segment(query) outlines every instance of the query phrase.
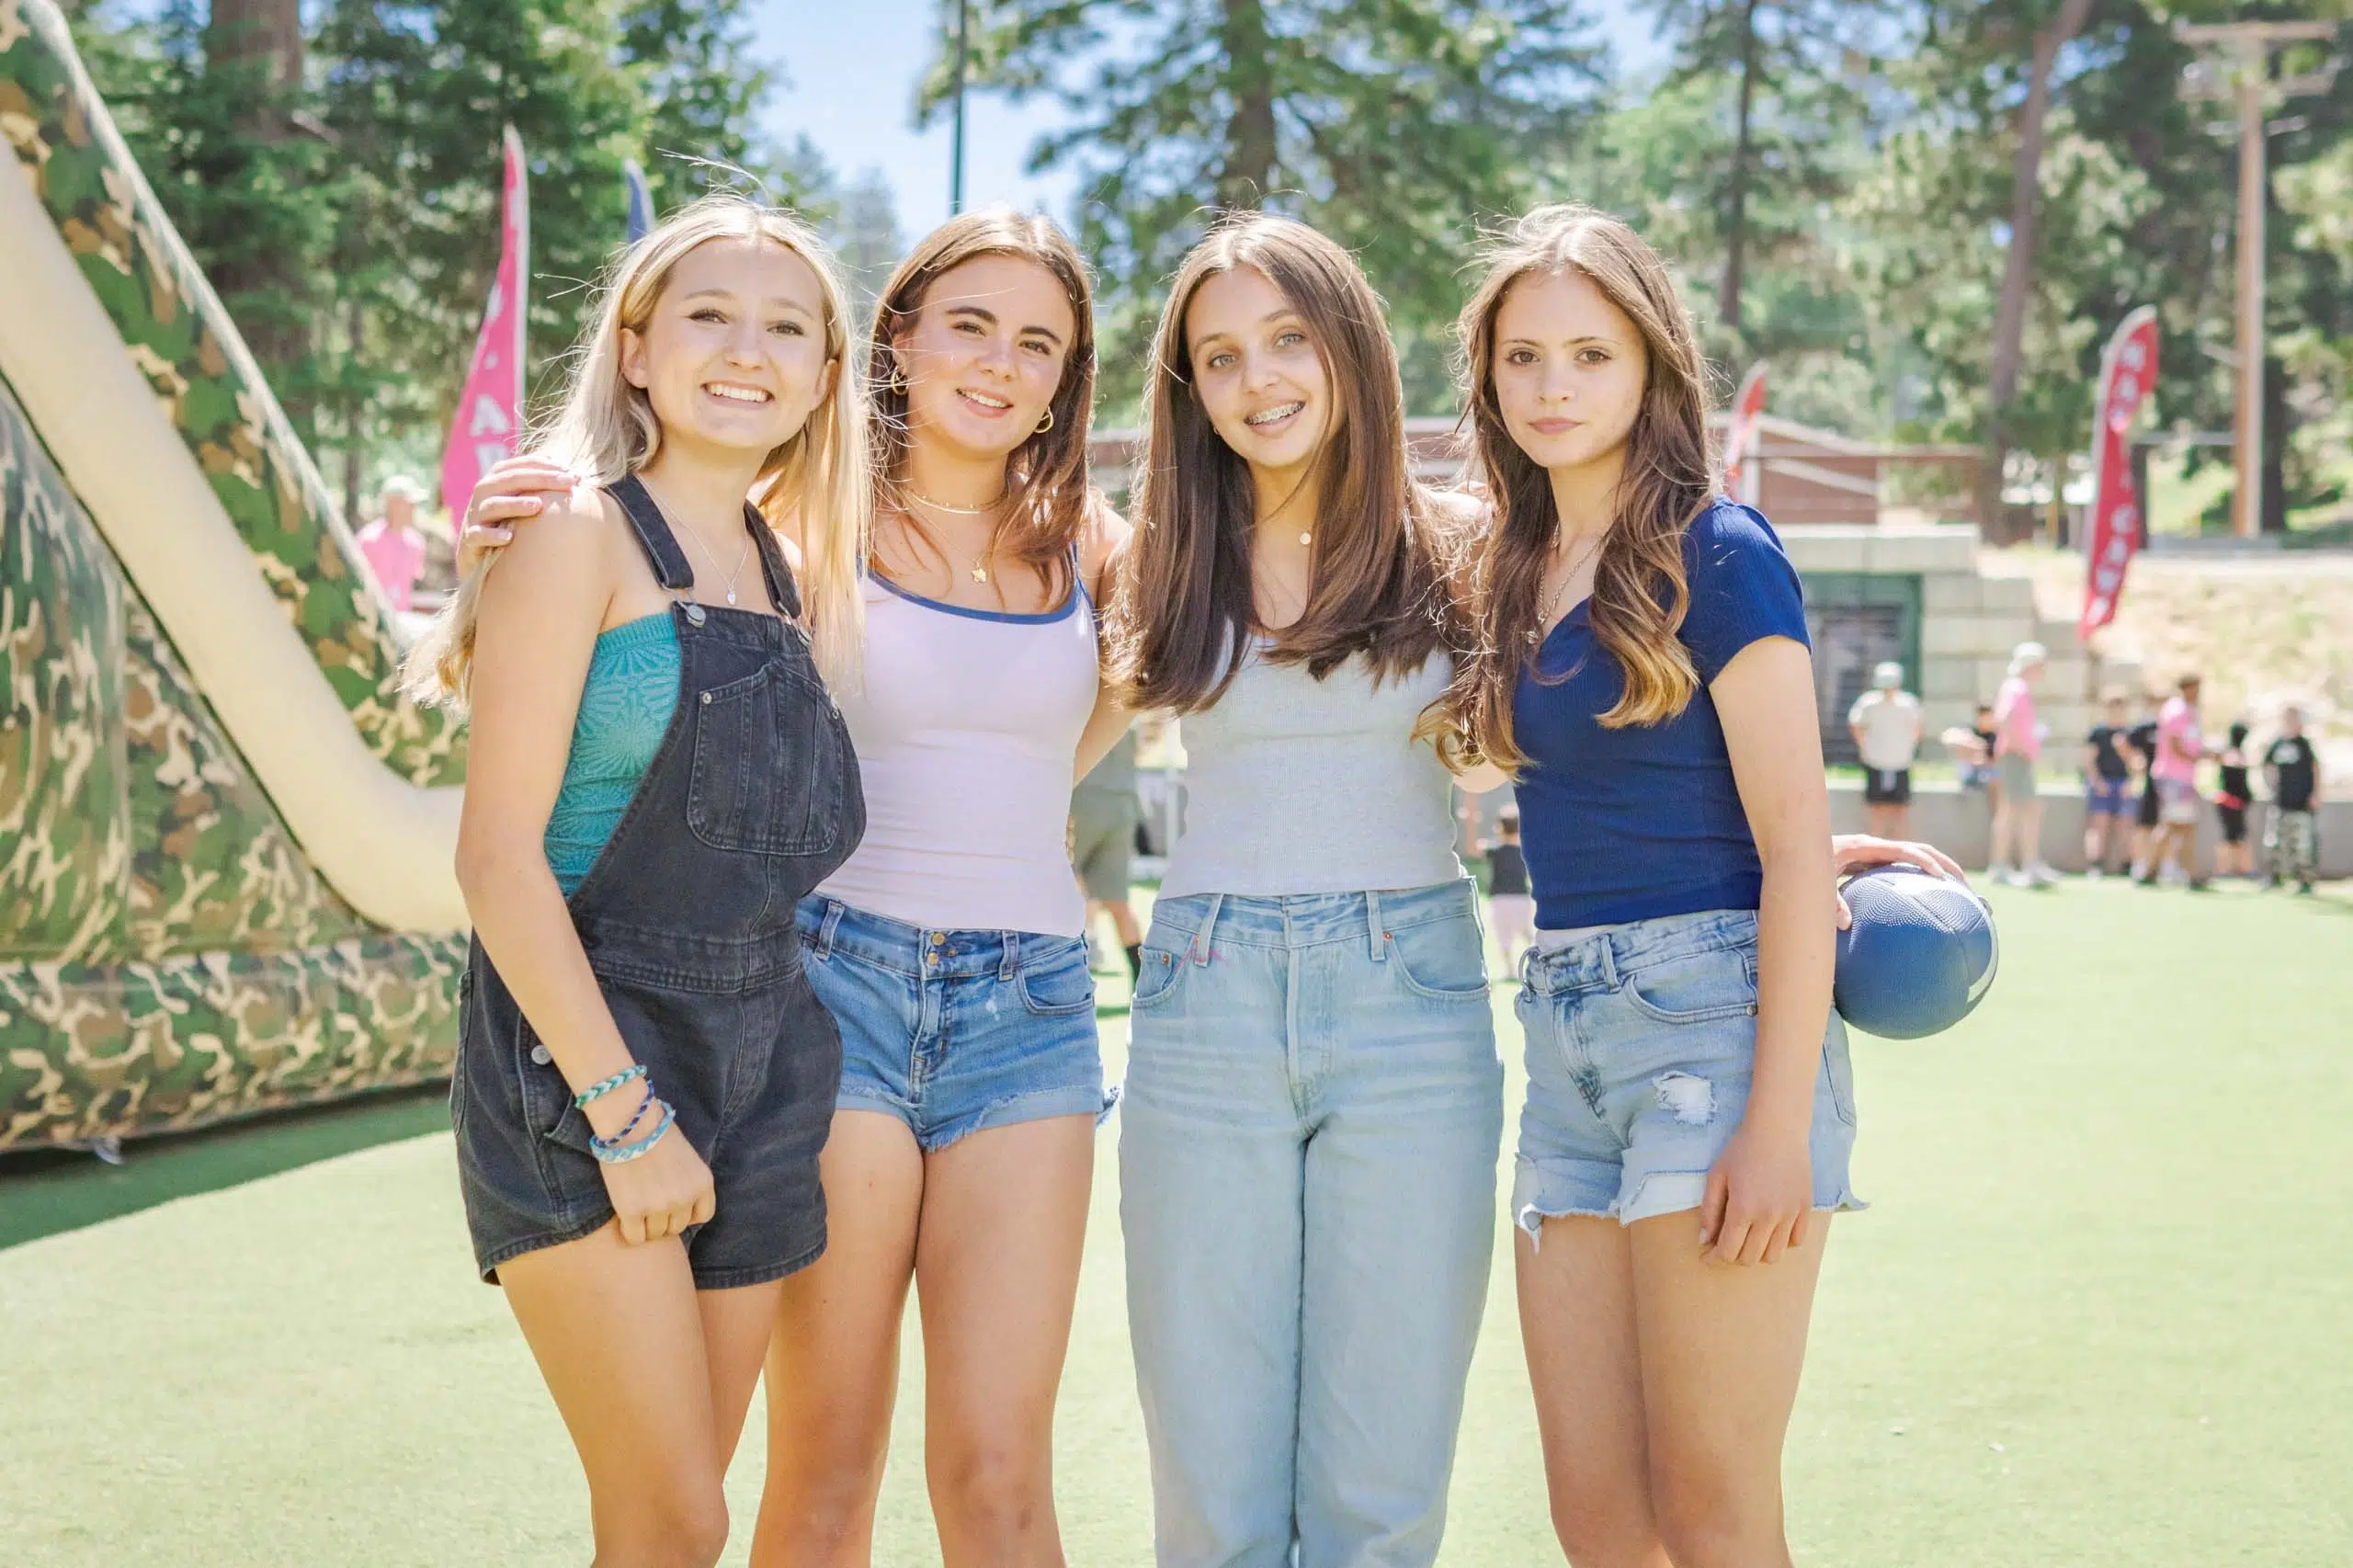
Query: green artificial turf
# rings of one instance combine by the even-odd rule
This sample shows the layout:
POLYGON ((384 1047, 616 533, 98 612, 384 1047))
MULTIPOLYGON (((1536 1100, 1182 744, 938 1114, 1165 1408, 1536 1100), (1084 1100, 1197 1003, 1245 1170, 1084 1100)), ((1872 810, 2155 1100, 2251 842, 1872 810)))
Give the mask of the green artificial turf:
MULTIPOLYGON (((2005 972, 1977 1017, 1932 1042, 1855 1042, 1862 1122, 1855 1184, 1875 1209, 1837 1223, 1788 1455, 1793 1542, 1806 1564, 2334 1565, 2353 1561, 2353 903, 2233 892, 2204 896, 2076 884, 2046 892, 1998 892, 2005 972)), ((497 1293, 472 1281, 446 1135, 412 1136, 0 1250, 0 1478, 8 1564, 57 1565, 575 1564, 586 1561, 584 1492, 558 1423, 497 1293)), ((1145 1460, 1124 1334, 1111 1146, 1108 1129, 1058 1434, 1061 1517, 1074 1565, 1149 1562, 1145 1460)), ((1466 1567, 1555 1562, 1501 1249, 1474 1373, 1444 1562, 1466 1567)), ((921 1491, 919 1357, 912 1344, 875 1561, 891 1567, 938 1562, 921 1491)), ((52 1166, 30 1181, 0 1169, 0 1215, 77 1202, 74 1176, 52 1166)), ((731 1490, 748 1522, 762 1470, 757 1409, 731 1490)), ((239 1135, 261 1145, 306 1134, 308 1123, 239 1135)), ((1507 1058, 1518 1051, 1499 987, 1507 1058)), ((1124 1025, 1106 1021, 1115 1063, 1124 1025)))

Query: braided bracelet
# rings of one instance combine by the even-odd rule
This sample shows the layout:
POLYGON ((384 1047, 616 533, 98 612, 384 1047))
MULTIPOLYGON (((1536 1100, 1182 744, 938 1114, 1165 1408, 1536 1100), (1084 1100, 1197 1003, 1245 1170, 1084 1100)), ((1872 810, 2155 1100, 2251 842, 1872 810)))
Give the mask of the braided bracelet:
POLYGON ((626 1163, 644 1155, 665 1135, 675 1122, 675 1110, 665 1102, 655 1102, 662 1104, 663 1116, 653 1131, 634 1143, 622 1143, 591 1137, 591 1152, 599 1162, 609 1165, 626 1163))
POLYGON ((585 1109, 590 1103, 617 1090, 630 1082, 646 1077, 646 1069, 641 1062, 632 1064, 589 1086, 574 1096, 574 1106, 585 1109))
MULTIPOLYGON (((617 1147, 630 1139, 645 1119, 650 1109, 660 1101, 651 1089, 649 1083, 639 1106, 628 1122, 611 1137, 600 1141, 609 1147, 617 1147)), ((592 1132, 592 1142, 598 1141, 592 1132)))

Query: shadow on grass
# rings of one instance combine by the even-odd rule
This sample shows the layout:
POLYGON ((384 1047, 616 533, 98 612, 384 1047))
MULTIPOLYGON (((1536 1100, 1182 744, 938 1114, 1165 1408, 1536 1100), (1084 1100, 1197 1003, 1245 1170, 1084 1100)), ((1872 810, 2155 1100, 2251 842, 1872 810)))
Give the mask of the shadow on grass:
POLYGON ((306 1108, 197 1131, 142 1139, 123 1145, 123 1165, 110 1165, 84 1150, 43 1149, 0 1154, 0 1250, 135 1212, 180 1198, 218 1190, 376 1145, 448 1129, 446 1085, 391 1091, 329 1106, 306 1108))

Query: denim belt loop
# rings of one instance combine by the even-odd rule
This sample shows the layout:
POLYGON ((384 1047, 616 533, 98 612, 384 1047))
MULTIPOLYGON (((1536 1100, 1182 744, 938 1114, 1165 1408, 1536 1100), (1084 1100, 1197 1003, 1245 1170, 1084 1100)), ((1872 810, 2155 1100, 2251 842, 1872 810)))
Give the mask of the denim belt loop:
POLYGON ((814 956, 823 960, 830 959, 837 928, 848 907, 839 900, 829 898, 825 902, 825 914, 813 944, 814 956))
POLYGON ((1613 934, 1604 933, 1597 939, 1599 965, 1605 988, 1612 992, 1619 990, 1621 984, 1621 974, 1616 960, 1614 948, 1615 940, 1613 934))
POLYGON ((1020 967, 1020 949, 1021 937, 1019 933, 1008 930, 1000 933, 1002 946, 998 978, 1003 982, 1009 982, 1015 979, 1020 967))
POLYGON ((1195 964, 1205 967, 1211 962, 1212 933, 1222 905, 1224 895, 1221 893, 1208 894, 1208 906, 1201 925, 1188 947, 1188 956, 1195 964))
POLYGON ((1376 890, 1369 890, 1365 894, 1368 928, 1369 955, 1373 962, 1382 962, 1386 960, 1389 935, 1384 926, 1380 892, 1376 890))

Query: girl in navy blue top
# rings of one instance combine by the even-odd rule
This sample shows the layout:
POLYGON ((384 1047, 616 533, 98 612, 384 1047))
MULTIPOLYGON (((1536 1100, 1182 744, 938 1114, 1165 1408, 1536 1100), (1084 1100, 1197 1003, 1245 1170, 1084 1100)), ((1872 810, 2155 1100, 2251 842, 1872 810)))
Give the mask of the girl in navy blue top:
POLYGON ((1859 1207, 1846 1179, 1855 1119, 1845 1034, 1830 1006, 1837 866, 1897 858, 1958 869, 1917 846, 1832 840, 1801 583, 1763 516, 1715 494, 1706 426, 1705 368, 1688 314, 1656 254, 1616 219, 1565 205, 1532 212, 1500 248, 1462 319, 1478 460, 1496 514, 1470 578, 1484 635, 1460 670, 1442 715, 1460 756, 1513 770, 1540 929, 1519 999, 1529 1075, 1515 1186, 1520 1312, 1558 1528, 1573 1562, 1785 1562, 1779 1457, 1797 1383, 1828 1212, 1859 1207))

